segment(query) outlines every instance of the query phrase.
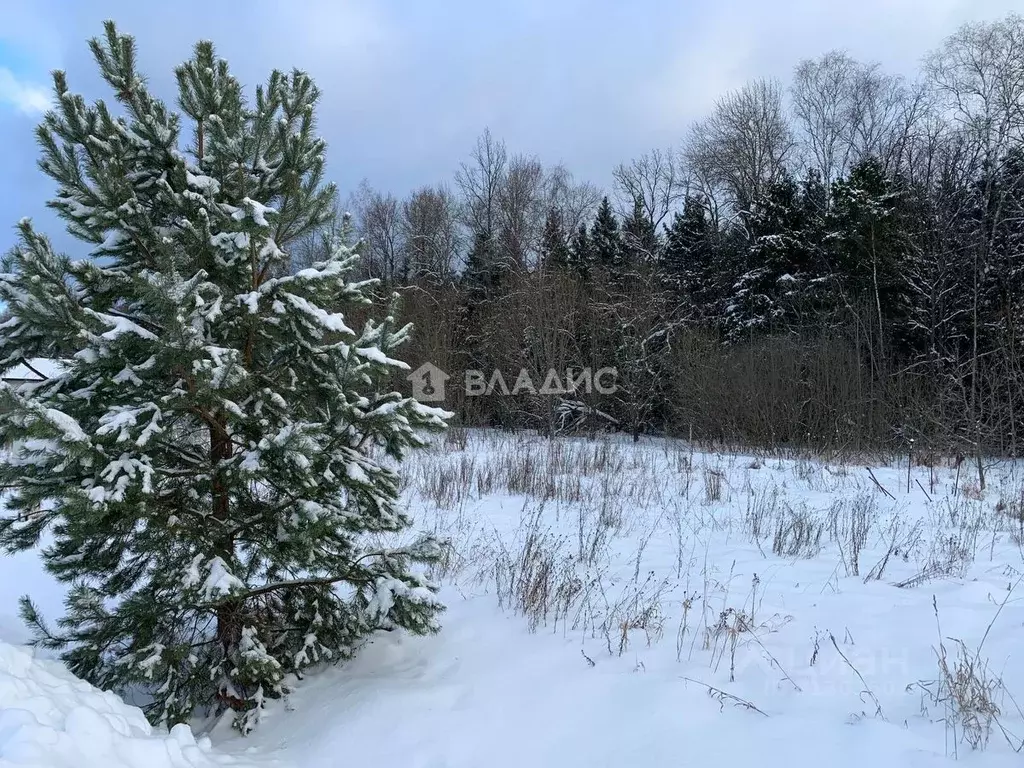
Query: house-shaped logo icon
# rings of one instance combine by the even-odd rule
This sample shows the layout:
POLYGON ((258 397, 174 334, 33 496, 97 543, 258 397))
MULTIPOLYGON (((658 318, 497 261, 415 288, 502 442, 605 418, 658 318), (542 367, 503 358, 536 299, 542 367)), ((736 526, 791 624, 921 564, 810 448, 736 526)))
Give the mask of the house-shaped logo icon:
POLYGON ((451 377, 435 365, 428 362, 419 367, 407 377, 412 383, 412 389, 413 397, 422 402, 440 402, 445 400, 445 382, 451 377))

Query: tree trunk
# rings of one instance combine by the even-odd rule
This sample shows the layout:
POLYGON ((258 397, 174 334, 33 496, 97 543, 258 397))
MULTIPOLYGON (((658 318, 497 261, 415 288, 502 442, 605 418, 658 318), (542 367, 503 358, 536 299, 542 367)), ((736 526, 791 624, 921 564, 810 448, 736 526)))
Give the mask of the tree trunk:
MULTIPOLYGON (((219 415, 213 418, 210 427, 210 442, 212 513, 214 519, 226 525, 230 515, 230 491, 218 474, 219 465, 232 457, 232 447, 225 416, 219 415)), ((216 636, 226 657, 237 645, 241 636, 241 621, 242 605, 240 601, 232 600, 220 604, 216 610, 216 636)), ((229 566, 234 560, 234 545, 233 536, 227 536, 221 543, 218 554, 229 566)))

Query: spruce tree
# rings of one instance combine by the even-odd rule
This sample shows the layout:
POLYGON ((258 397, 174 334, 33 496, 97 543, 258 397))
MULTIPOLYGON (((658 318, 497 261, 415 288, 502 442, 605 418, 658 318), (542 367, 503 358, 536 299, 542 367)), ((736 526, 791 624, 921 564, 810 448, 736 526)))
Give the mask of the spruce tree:
POLYGON ((600 268, 611 274, 617 273, 621 270, 623 262, 623 251, 622 236, 619 223, 611 207, 608 197, 604 197, 598 209, 597 214, 590 233, 590 243, 593 253, 594 262, 600 268))
POLYGON ((875 320, 875 328, 880 338, 894 338, 898 346, 906 345, 908 320, 911 315, 912 288, 907 279, 907 264, 911 250, 908 236, 907 195, 899 179, 890 177, 877 157, 868 157, 853 167, 848 176, 833 183, 831 209, 827 220, 828 232, 826 240, 829 255, 840 289, 875 320))
MULTIPOLYGON (((466 265, 461 277, 461 292, 459 332, 462 340, 459 356, 464 370, 490 371, 498 366, 493 346, 495 324, 502 321, 497 309, 501 306, 499 300, 509 289, 509 276, 505 270, 496 251, 498 246, 488 232, 476 232, 471 250, 466 258, 466 265)), ((462 419, 469 418, 465 409, 470 406, 493 412, 500 402, 495 403, 495 398, 489 396, 462 401, 462 419)))
POLYGON ((793 329, 810 302, 817 267, 815 235, 801 189, 792 178, 785 177, 779 181, 770 184, 761 197, 754 201, 747 223, 752 238, 747 253, 747 268, 738 278, 728 301, 725 322, 727 335, 735 341, 753 330, 793 329))
POLYGON ((470 308, 480 303, 494 299, 502 286, 502 272, 490 233, 480 232, 474 236, 472 247, 466 258, 466 264, 461 280, 470 308))
POLYGON ((687 314, 693 319, 704 319, 714 314, 717 287, 723 270, 717 259, 714 228, 707 216, 705 201, 699 197, 687 195, 682 212, 674 214, 670 225, 665 227, 662 267, 665 285, 675 294, 677 299, 687 303, 687 314))
POLYGON ((548 270, 561 271, 568 268, 571 258, 569 246, 563 224, 563 219, 561 211, 558 207, 553 206, 547 211, 541 243, 541 259, 543 267, 548 270))
POLYGON ((63 373, 42 383, 3 387, 0 439, 16 447, 0 459, 0 482, 11 491, 0 525, 0 547, 11 553, 37 547, 45 531, 53 542, 40 552, 47 569, 70 588, 65 614, 52 630, 25 597, 22 612, 45 646, 64 649, 63 658, 73 672, 101 688, 146 690, 151 721, 169 726, 201 713, 235 711, 235 725, 245 733, 257 723, 265 698, 280 696, 311 664, 348 658, 361 638, 379 629, 436 632, 440 604, 418 565, 438 556, 437 543, 428 538, 398 541, 412 522, 398 506, 399 479, 392 465, 443 425, 446 414, 383 388, 394 370, 407 367, 392 356, 410 332, 388 316, 354 331, 340 309, 366 310, 373 284, 345 279, 357 258, 341 241, 323 259, 297 272, 289 269, 289 248, 328 221, 336 192, 323 181, 325 144, 314 132, 318 89, 304 72, 273 72, 250 104, 210 42, 196 44, 194 57, 176 70, 180 115, 152 95, 136 67, 135 42, 107 22, 105 38, 89 43, 103 78, 115 94, 118 110, 71 93, 64 72, 54 73, 57 103, 36 131, 42 147, 41 169, 58 185, 52 205, 94 258, 74 259, 60 253, 25 219, 0 279, 0 297, 11 313, 0 338, 0 365, 35 357, 62 357, 63 373), (181 139, 186 125, 192 128, 191 145, 181 139))
POLYGON ((584 282, 588 280, 593 263, 593 253, 592 246, 586 223, 582 222, 574 234, 571 241, 569 251, 570 261, 578 276, 584 282))
POLYGON ((1024 304, 1024 145, 1012 148, 993 168, 984 167, 970 188, 969 226, 976 244, 972 250, 982 255, 979 284, 979 309, 990 318, 987 330, 994 336, 986 343, 1014 345, 1021 330, 1021 309, 1024 304))
POLYGON ((622 224, 622 234, 623 266, 629 268, 645 265, 650 266, 654 265, 659 255, 659 241, 655 227, 640 201, 636 200, 630 215, 625 218, 622 224))

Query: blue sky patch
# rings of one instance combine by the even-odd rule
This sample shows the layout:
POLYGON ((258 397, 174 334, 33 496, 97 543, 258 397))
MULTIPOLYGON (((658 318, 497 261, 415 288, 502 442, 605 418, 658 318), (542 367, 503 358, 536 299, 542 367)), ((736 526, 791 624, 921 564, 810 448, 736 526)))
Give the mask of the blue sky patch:
POLYGON ((5 68, 17 77, 30 77, 34 79, 44 79, 47 71, 24 47, 9 40, 0 39, 0 67, 5 68))

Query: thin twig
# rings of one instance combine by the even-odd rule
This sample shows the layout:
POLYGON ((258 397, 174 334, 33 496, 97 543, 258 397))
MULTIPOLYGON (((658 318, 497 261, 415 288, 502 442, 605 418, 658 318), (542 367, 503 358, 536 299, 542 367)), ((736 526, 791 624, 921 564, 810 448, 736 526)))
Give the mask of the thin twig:
POLYGON ((723 709, 725 701, 729 701, 738 706, 754 711, 766 717, 770 716, 751 702, 726 692, 700 681, 685 677, 681 679, 704 687, 708 692, 709 696, 718 700, 723 709))
POLYGON ((875 715, 885 719, 881 706, 877 698, 868 685, 861 674, 840 649, 834 635, 829 633, 830 640, 842 659, 847 665, 857 676, 864 687, 864 691, 871 699, 876 707, 875 715))
POLYGON ((749 624, 748 631, 752 638, 767 656, 783 675, 784 679, 792 685, 797 693, 803 691, 799 686, 786 671, 776 657, 768 650, 749 624))

